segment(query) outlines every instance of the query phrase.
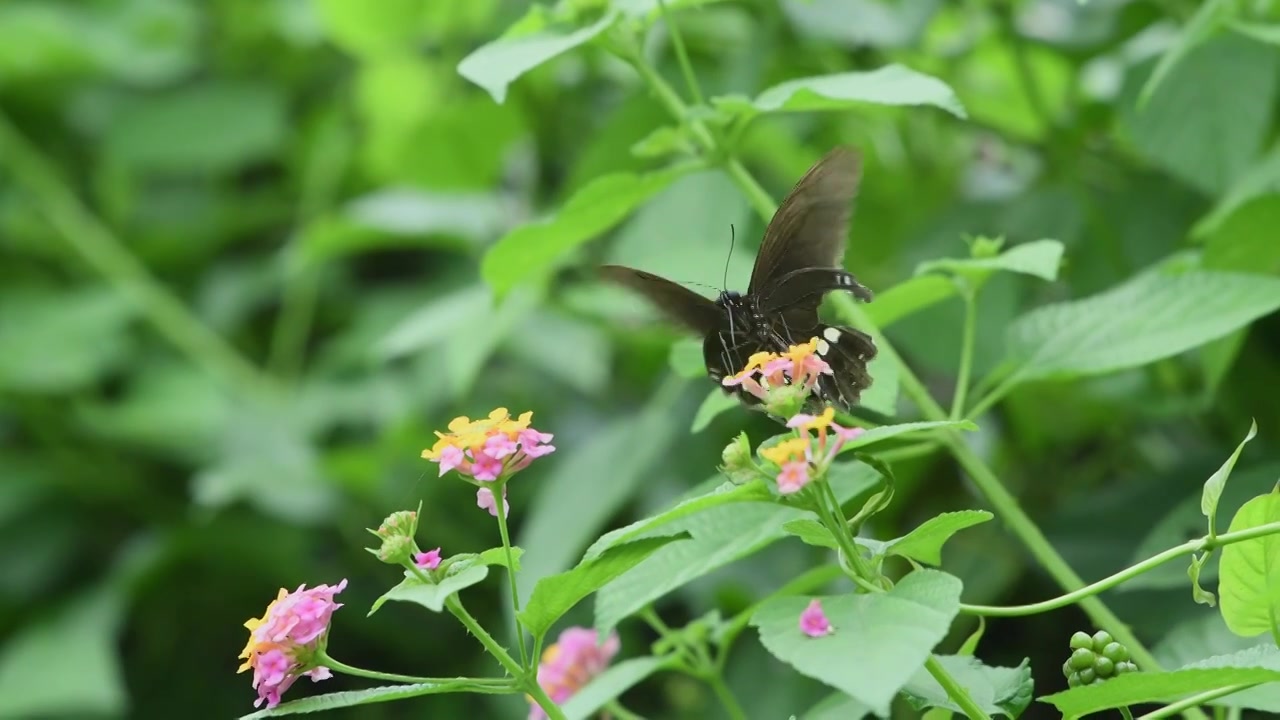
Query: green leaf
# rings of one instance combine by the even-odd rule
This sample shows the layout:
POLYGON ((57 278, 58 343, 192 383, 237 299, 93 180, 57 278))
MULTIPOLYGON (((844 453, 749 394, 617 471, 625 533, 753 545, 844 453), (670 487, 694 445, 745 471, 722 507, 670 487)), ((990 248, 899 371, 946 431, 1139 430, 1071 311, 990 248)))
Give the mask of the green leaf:
POLYGON ((1056 240, 1043 239, 1017 245, 993 257, 957 259, 946 258, 919 263, 915 271, 916 276, 939 272, 951 273, 979 281, 996 271, 1005 271, 1030 275, 1049 281, 1057 280, 1064 249, 1062 243, 1056 240))
POLYGON ((586 597, 643 561, 664 546, 684 540, 684 536, 667 536, 642 539, 612 548, 593 559, 585 560, 572 570, 540 579, 537 583, 524 610, 519 615, 521 622, 535 638, 541 638, 561 616, 586 597))
POLYGON ((1226 24, 1234 31, 1264 43, 1272 45, 1280 45, 1280 25, 1272 24, 1255 23, 1233 20, 1228 20, 1226 24))
POLYGON ((923 522, 905 536, 888 542, 885 548, 886 553, 911 558, 925 564, 941 565, 941 548, 956 532, 991 520, 994 516, 990 512, 981 510, 963 510, 943 513, 923 522))
MULTIPOLYGON (((612 629, 618 622, 669 592, 732 562, 748 556, 787 535, 781 526, 792 520, 812 516, 805 511, 778 505, 763 485, 752 483, 737 491, 727 490, 732 498, 739 492, 748 495, 763 492, 768 502, 716 502, 690 513, 685 507, 677 508, 678 519, 664 523, 661 527, 645 526, 627 530, 624 534, 629 536, 645 532, 688 532, 693 539, 663 548, 630 571, 602 588, 596 598, 595 627, 602 632, 612 629)), ((827 479, 843 503, 876 483, 877 473, 863 463, 842 463, 832 466, 827 479)))
POLYGON ((586 720, 607 703, 641 682, 663 667, 665 660, 655 657, 638 657, 626 660, 610 667, 592 679, 589 683, 574 694, 561 708, 569 720, 586 720))
POLYGON ((1008 331, 1011 358, 1021 366, 1016 371, 1017 380, 1069 378, 1101 374, 1142 365, 1180 353, 1223 336, 1280 307, 1280 279, 1252 275, 1191 270, 1178 272, 1161 267, 1141 273, 1118 287, 1087 298, 1038 308, 1017 319, 1008 331))
POLYGON ((190 173, 224 173, 273 156, 279 152, 287 137, 286 102, 278 88, 267 84, 219 81, 190 85, 160 95, 144 95, 123 106, 123 111, 114 117, 104 139, 104 152, 114 161, 139 172, 190 173))
POLYGON ((488 566, 483 564, 474 564, 464 567, 458 572, 442 579, 437 583, 424 583, 413 573, 406 571, 404 580, 376 600, 367 615, 372 615, 386 602, 390 600, 416 603, 434 612, 442 612, 448 598, 466 588, 479 583, 487 577, 489 570, 488 566))
MULTIPOLYGON (((1280 243, 1274 242, 1273 228, 1280 226, 1280 195, 1272 193, 1253 198, 1233 208, 1204 238, 1203 264, 1206 269, 1244 272, 1258 274, 1280 274, 1280 243)), ((1277 167, 1277 179, 1280 179, 1280 167, 1277 167)))
POLYGON ((1280 653, 1274 645, 1267 644, 1228 655, 1211 657, 1171 671, 1145 671, 1120 675, 1099 683, 1079 687, 1041 697, 1037 700, 1054 705, 1067 720, 1108 709, 1143 703, 1168 703, 1197 693, 1239 684, 1266 683, 1280 681, 1280 653))
POLYGON ((726 393, 719 388, 713 388, 699 407, 695 415, 690 431, 696 433, 708 427, 713 420, 720 415, 740 406, 739 400, 735 397, 726 393))
POLYGON ((865 309, 868 316, 882 329, 902 319, 933 306, 955 295, 957 291, 954 283, 947 278, 936 275, 919 275, 904 281, 877 295, 874 302, 867 305, 865 309))
POLYGON ((1232 454, 1217 471, 1216 470, 1204 484, 1201 500, 1201 512, 1208 518, 1209 536, 1216 536, 1216 518, 1218 506, 1225 484, 1246 444, 1257 435, 1257 420, 1253 420, 1246 436, 1240 443, 1232 454))
POLYGON ((976 430, 977 426, 971 421, 964 420, 960 421, 932 421, 905 423, 878 427, 870 429, 847 442, 840 450, 840 454, 864 448, 868 446, 891 438, 942 429, 971 430, 976 430))
POLYGON ((1139 94, 1138 105, 1144 107, 1169 74, 1183 59, 1189 53, 1210 37, 1219 25, 1229 5, 1225 0, 1206 0, 1196 11, 1183 30, 1177 42, 1163 54, 1152 73, 1144 84, 1139 94))
POLYGON ((126 714, 128 701, 117 635, 124 616, 124 598, 116 588, 103 586, 56 609, 53 615, 21 625, 7 639, 0 656, 0 717, 72 716, 105 716, 126 714))
POLYGON ((402 684, 352 691, 336 692, 285 702, 270 710, 265 709, 239 717, 239 720, 249 720, 295 714, 308 714, 349 707, 374 704, 406 699, 432 694, 465 692, 466 687, 464 683, 449 682, 445 683, 426 683, 402 684))
POLYGON ((677 521, 714 508, 734 503, 755 503, 771 501, 773 496, 763 481, 759 480, 743 485, 737 485, 726 482, 715 488, 711 493, 686 499, 667 511, 606 533, 587 549, 583 559, 590 559, 598 556, 610 548, 644 537, 654 537, 677 534, 685 530, 679 526, 673 524, 677 521))
POLYGON ((859 720, 872 712, 867 705, 843 693, 833 693, 812 707, 802 716, 802 720, 859 720))
POLYGON ((1192 585, 1193 600, 1198 604, 1203 604, 1213 607, 1216 603, 1216 598, 1214 594, 1204 589, 1201 585, 1201 575, 1207 563, 1211 556, 1211 552, 1206 551, 1192 557, 1187 573, 1192 585))
POLYGON ((759 628, 761 642, 770 653, 805 675, 821 681, 868 705, 877 714, 885 716, 896 693, 909 683, 930 656, 933 648, 944 638, 959 608, 962 585, 959 579, 936 570, 917 570, 904 577, 890 592, 875 594, 852 594, 819 597, 835 632, 815 639, 802 633, 797 620, 810 601, 808 597, 781 597, 768 600, 752 615, 751 624, 759 628))
MULTIPOLYGON (((1280 533, 1223 546, 1220 564, 1218 593, 1221 597, 1221 613, 1229 629, 1236 634, 1246 637, 1270 631, 1280 637, 1280 533)), ((1234 516, 1228 530, 1232 533, 1280 521, 1280 494, 1273 492, 1252 499, 1244 504, 1234 516)))
POLYGON ((693 379, 706 377, 707 373, 703 354, 702 341, 695 338, 683 338, 672 343, 669 354, 669 363, 673 370, 682 377, 693 379))
MULTIPOLYGON (((1259 197, 1280 192, 1280 144, 1276 144, 1266 155, 1254 159, 1249 169, 1240 175, 1208 214, 1194 225, 1191 231, 1192 237, 1202 239, 1223 231, 1228 220, 1247 204, 1259 197)), ((1271 237, 1263 232, 1259 244, 1267 244, 1271 237)), ((1230 269, 1249 270, 1256 266, 1239 268, 1231 267, 1223 268, 1230 269)), ((1212 249, 1206 248, 1206 254, 1213 254, 1212 249)))
POLYGON ((923 74, 901 65, 894 64, 865 72, 850 72, 794 79, 769 88, 758 95, 753 101, 732 97, 712 98, 713 103, 729 112, 795 112, 849 109, 863 103, 897 106, 933 105, 961 118, 966 116, 964 108, 950 87, 937 78, 923 74))
MULTIPOLYGON (((1230 632, 1219 613, 1198 613, 1190 619, 1182 622, 1166 633, 1153 649, 1153 653, 1160 664, 1168 668, 1177 668, 1217 655, 1227 655, 1258 646, 1258 638, 1242 638, 1230 632)), ((1269 683, 1209 701, 1212 705, 1253 709, 1271 713, 1280 713, 1280 683, 1269 683)))
POLYGON ((355 54, 372 58, 398 51, 412 51, 419 40, 423 15, 423 3, 419 0, 382 0, 376 3, 353 3, 346 0, 315 0, 316 13, 329 37, 340 47, 355 54))
POLYGON ((1177 65, 1142 109, 1125 106, 1124 127, 1139 152, 1183 181, 1209 195, 1221 195, 1246 173, 1268 135, 1280 76, 1280 56, 1272 48, 1239 35, 1222 34, 1197 46, 1177 65), (1187 142, 1188 137, 1198 138, 1198 142, 1187 142))
POLYGON ((574 194, 556 214, 550 218, 519 227, 509 233, 487 251, 481 265, 482 277, 500 297, 518 284, 552 271, 570 251, 614 226, 635 208, 676 179, 692 169, 692 165, 680 165, 642 175, 631 173, 616 173, 597 178, 574 194))
MULTIPOLYGON (((989 715, 1002 714, 1010 718, 1018 718, 1031 702, 1034 692, 1030 661, 1026 659, 1017 667, 990 667, 969 656, 947 655, 935 657, 943 669, 968 692, 971 699, 989 715)), ((903 689, 903 694, 914 709, 942 708, 959 713, 965 712, 950 699, 946 692, 923 667, 903 689)))
POLYGON ((867 366, 867 370, 873 381, 870 387, 863 392, 858 405, 888 417, 896 416, 899 391, 899 364, 886 353, 878 353, 867 366))
POLYGON ((135 314, 131 304, 117 293, 102 288, 56 291, 17 286, 0 289, 0 388, 31 392, 66 392, 91 383, 123 361, 129 347, 126 328, 135 314))
POLYGON ((836 549, 838 544, 826 527, 818 521, 811 518, 802 518, 786 522, 782 526, 782 530, 786 533, 796 537, 806 544, 817 547, 836 549))
MULTIPOLYGON (((477 557, 477 561, 483 565, 494 566, 508 567, 508 558, 506 550, 501 547, 495 547, 481 552, 477 557)), ((520 559, 524 552, 522 548, 514 546, 510 550, 511 559, 514 565, 511 569, 518 572, 520 569, 520 559)))
MULTIPOLYGON (((522 27, 526 20, 519 21, 501 37, 478 48, 462 60, 458 66, 459 74, 486 90, 498 104, 504 102, 509 84, 527 72, 559 55, 590 41, 613 25, 619 16, 616 11, 608 11, 593 24, 571 31, 566 28, 543 27, 531 32, 522 27)), ((543 9, 536 7, 530 10, 531 14, 542 14, 543 9)))

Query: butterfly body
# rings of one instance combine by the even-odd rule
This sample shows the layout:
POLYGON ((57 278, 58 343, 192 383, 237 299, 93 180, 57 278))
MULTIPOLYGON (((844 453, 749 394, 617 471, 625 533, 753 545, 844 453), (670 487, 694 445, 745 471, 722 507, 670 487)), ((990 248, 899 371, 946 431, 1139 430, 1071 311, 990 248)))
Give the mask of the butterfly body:
MULTIPOLYGON (((601 267, 603 276, 641 292, 673 318, 704 336, 703 353, 709 377, 716 382, 741 370, 755 352, 778 352, 818 337, 818 353, 832 367, 833 375, 824 375, 818 385, 815 402, 833 404, 847 410, 856 405, 861 392, 872 382, 865 365, 877 354, 872 338, 853 328, 824 324, 818 317, 818 308, 827 291, 847 291, 864 301, 871 301, 872 293, 843 268, 842 262, 853 200, 860 174, 860 158, 852 151, 837 147, 812 167, 783 202, 767 228, 746 294, 724 289, 714 301, 649 272, 618 266, 601 267)), ((737 388, 724 388, 751 406, 760 401, 737 388)))

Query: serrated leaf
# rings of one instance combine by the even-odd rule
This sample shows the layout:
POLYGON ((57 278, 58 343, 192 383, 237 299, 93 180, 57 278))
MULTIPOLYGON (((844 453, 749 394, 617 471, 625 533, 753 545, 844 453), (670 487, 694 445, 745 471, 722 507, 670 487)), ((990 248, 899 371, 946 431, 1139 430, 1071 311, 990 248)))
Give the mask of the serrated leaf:
POLYGON ((560 709, 569 720, 586 720, 605 705, 662 668, 665 660, 655 657, 639 657, 629 659, 612 666, 593 678, 590 682, 574 694, 560 709))
POLYGON ((937 272, 952 273, 980 281, 993 272, 1004 271, 1031 275, 1049 281, 1056 281, 1064 250, 1062 243, 1056 240, 1043 239, 1017 245, 993 257, 955 259, 945 258, 920 263, 914 272, 917 276, 937 272))
MULTIPOLYGON (((966 690, 973 701, 989 715, 1002 714, 1010 718, 1017 718, 1029 706, 1034 694, 1034 684, 1028 658, 1016 667, 988 667, 970 656, 942 655, 934 657, 953 679, 966 690)), ((903 689, 903 694, 914 709, 941 708, 963 714, 963 710, 950 699, 946 692, 928 672, 922 668, 903 689)))
POLYGON ((396 601, 416 603, 434 612, 441 612, 448 598, 466 588, 483 581, 489 573, 489 566, 482 564, 475 564, 464 568, 459 572, 442 579, 437 583, 424 582, 410 572, 406 572, 406 577, 397 585, 377 599, 372 605, 368 615, 372 615, 387 601, 396 601))
POLYGON ((690 431, 695 434, 706 428, 717 416, 732 410, 740 405, 740 400, 718 388, 713 388, 701 404, 694 417, 690 431))
MULTIPOLYGON (((616 11, 608 11, 593 24, 577 29, 542 27, 530 33, 520 26, 523 20, 501 37, 478 48, 465 57, 458 65, 459 74, 486 90, 497 103, 504 103, 509 84, 529 71, 559 55, 590 41, 610 27, 618 18, 616 11)), ((541 13, 540 8, 533 8, 530 13, 541 13)))
POLYGON ((1037 308, 1016 320, 1008 331, 1011 360, 1018 365, 1017 380, 1072 378, 1106 373, 1139 366, 1178 354, 1225 335, 1280 307, 1280 279, 1252 275, 1195 270, 1173 271, 1162 267, 1146 271, 1117 287, 1091 297, 1037 308))
POLYGON ((337 692, 285 702, 271 709, 265 709, 239 717, 239 720, 248 720, 294 714, 315 713, 347 707, 379 703, 418 697, 423 695, 465 691, 466 685, 461 683, 417 683, 386 686, 355 691, 337 692))
POLYGON ((893 589, 885 593, 826 596, 818 598, 835 632, 818 638, 807 637, 799 628, 798 619, 811 597, 782 597, 769 600, 752 615, 751 624, 759 629, 761 642, 770 653, 805 675, 821 681, 868 705, 877 715, 887 715, 892 700, 929 658, 934 646, 944 638, 959 608, 962 585, 959 579, 936 570, 917 570, 904 577, 893 589))
POLYGON ((554 216, 513 229, 486 252, 481 265, 481 276, 500 297, 517 285, 550 272, 570 251, 614 226, 638 206, 679 177, 693 169, 691 165, 680 165, 642 175, 624 172, 599 177, 577 191, 554 216))
POLYGON ((598 556, 610 548, 628 542, 657 533, 676 534, 683 531, 675 522, 694 514, 727 504, 749 502, 766 502, 773 498, 764 481, 754 481, 743 485, 736 485, 727 482, 718 486, 710 493, 682 501, 672 508, 657 515, 637 521, 625 527, 616 529, 602 536, 587 549, 583 560, 598 556))
POLYGON ((1207 517, 1210 536, 1216 536, 1216 517, 1218 506, 1225 484, 1233 469, 1245 445, 1257 435, 1257 420, 1253 420, 1246 436, 1239 444, 1231 455, 1217 471, 1205 482, 1201 499, 1201 512, 1207 517))
MULTIPOLYGON (((1280 535, 1274 534, 1223 546, 1219 569, 1219 591, 1222 616, 1231 632, 1247 637, 1270 631, 1280 635, 1278 624, 1280 616, 1280 535)), ((1248 500, 1235 514, 1229 528, 1232 533, 1280 521, 1280 494, 1274 492, 1248 500)))
POLYGON ((970 430, 976 430, 977 426, 971 421, 963 420, 961 421, 930 421, 906 423, 882 426, 870 429, 847 442, 841 448, 839 454, 851 452, 891 438, 943 429, 970 430))
POLYGON ((1255 198, 1280 191, 1280 143, 1262 157, 1254 158, 1250 167, 1239 176, 1226 191, 1210 212, 1193 226, 1190 234, 1195 238, 1204 238, 1222 230, 1227 221, 1239 210, 1255 198))
POLYGON ((1039 702, 1052 704, 1069 720, 1104 710, 1143 703, 1168 703, 1197 693, 1238 684, 1254 684, 1280 681, 1280 653, 1274 645, 1267 644, 1228 655, 1211 657, 1171 671, 1144 671, 1123 674, 1099 683, 1078 687, 1038 698, 1039 702))
POLYGON ((850 72, 793 79, 767 89, 751 101, 731 97, 713 98, 713 103, 729 112, 795 112, 849 109, 863 103, 897 106, 933 105, 961 118, 966 116, 964 108, 950 87, 941 80, 900 65, 895 64, 864 72, 850 72))
MULTIPOLYGON (((631 570, 601 589, 596 598, 595 627, 602 632, 610 630, 620 621, 670 591, 721 567, 747 556, 785 536, 782 526, 789 521, 810 515, 805 511, 777 505, 763 484, 750 483, 737 490, 727 491, 732 499, 718 502, 709 497, 708 504, 695 511, 682 507, 672 511, 679 514, 677 519, 666 521, 659 527, 649 525, 627 530, 627 536, 649 531, 667 533, 687 531, 693 538, 662 549, 631 570), (739 501, 763 490, 766 501, 739 501)), ((832 466, 827 478, 839 499, 844 502, 871 487, 878 477, 874 470, 861 463, 843 463, 832 466)))
POLYGON ((680 535, 641 539, 614 547, 595 558, 583 562, 570 571, 539 579, 525 608, 518 616, 525 628, 537 638, 542 637, 560 617, 583 599, 638 564, 663 547, 684 540, 680 535))
POLYGON ((905 536, 888 542, 885 549, 887 553, 911 558, 925 564, 941 565, 941 548, 957 531, 991 520, 994 516, 990 512, 981 510, 963 510, 943 513, 923 522, 905 536))
POLYGON ((1180 62, 1184 57, 1207 39, 1217 27, 1228 4, 1223 0, 1208 0, 1199 6, 1183 30, 1177 42, 1164 53, 1140 91, 1137 105, 1144 107, 1169 74, 1180 62))
POLYGON ((836 549, 838 544, 826 527, 816 520, 809 518, 802 518, 786 522, 782 526, 782 530, 786 533, 794 536, 806 544, 817 547, 836 549))
MULTIPOLYGON (((1219 613, 1199 613, 1170 629, 1151 650, 1160 664, 1168 668, 1179 668, 1212 656, 1227 655, 1259 646, 1257 638, 1241 638, 1230 631, 1219 613)), ((1253 709, 1271 713, 1280 713, 1280 683, 1268 683, 1212 700, 1208 703, 1217 706, 1253 709)))

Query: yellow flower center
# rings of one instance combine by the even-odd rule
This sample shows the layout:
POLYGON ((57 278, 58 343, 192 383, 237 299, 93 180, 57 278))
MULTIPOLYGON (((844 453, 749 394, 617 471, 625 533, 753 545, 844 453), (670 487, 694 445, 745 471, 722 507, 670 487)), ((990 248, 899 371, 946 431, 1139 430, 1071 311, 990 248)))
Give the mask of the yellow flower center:
POLYGON ((790 461, 804 459, 809 440, 802 438, 793 438, 779 443, 773 447, 761 449, 760 454, 768 460, 780 466, 790 461))

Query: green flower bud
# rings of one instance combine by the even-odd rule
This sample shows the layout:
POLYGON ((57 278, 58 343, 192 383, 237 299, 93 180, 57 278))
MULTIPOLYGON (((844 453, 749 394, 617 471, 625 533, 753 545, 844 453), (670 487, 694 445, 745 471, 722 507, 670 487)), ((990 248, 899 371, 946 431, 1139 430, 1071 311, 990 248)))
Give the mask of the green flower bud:
POLYGON ((1105 631, 1101 630, 1094 634, 1092 639, 1093 643, 1093 649, 1098 652, 1101 652, 1109 644, 1113 642, 1112 636, 1105 631))
POLYGON ((1074 651, 1068 661, 1073 670, 1080 671, 1092 667, 1095 657, 1093 650, 1082 648, 1074 651))
POLYGON ((722 470, 729 477, 730 481, 736 484, 743 484, 755 477, 756 473, 750 444, 745 432, 738 435, 722 452, 722 470))
POLYGON ((403 565, 410 562, 415 549, 412 537, 404 536, 393 536, 385 539, 376 554, 379 560, 388 564, 403 565))
POLYGON ((1102 653, 1105 657, 1116 663, 1121 663, 1130 659, 1130 657, 1126 647, 1117 642, 1111 642, 1103 648, 1102 653))
POLYGON ((393 513, 386 518, 375 533, 379 537, 385 539, 396 536, 412 538, 416 532, 417 522, 417 512, 405 510, 393 513))
POLYGON ((1071 666, 1070 662, 1069 660, 1063 663, 1062 669, 1064 677, 1069 677, 1076 671, 1071 666))
POLYGON ((1082 684, 1078 673, 1073 672, 1067 676, 1067 680, 1069 688, 1073 688, 1078 687, 1082 684))
POLYGON ((1076 631, 1071 637, 1070 642, 1070 646, 1073 650, 1082 649, 1092 649, 1092 638, 1089 634, 1082 631, 1076 631))
POLYGON ((1086 685, 1092 684, 1097 678, 1097 674, 1093 668, 1087 668, 1079 672, 1079 677, 1081 684, 1086 685))
POLYGON ((1113 676, 1116 671, 1116 667, 1112 660, 1106 657, 1100 656, 1095 659, 1093 667, 1099 678, 1108 678, 1113 676))

